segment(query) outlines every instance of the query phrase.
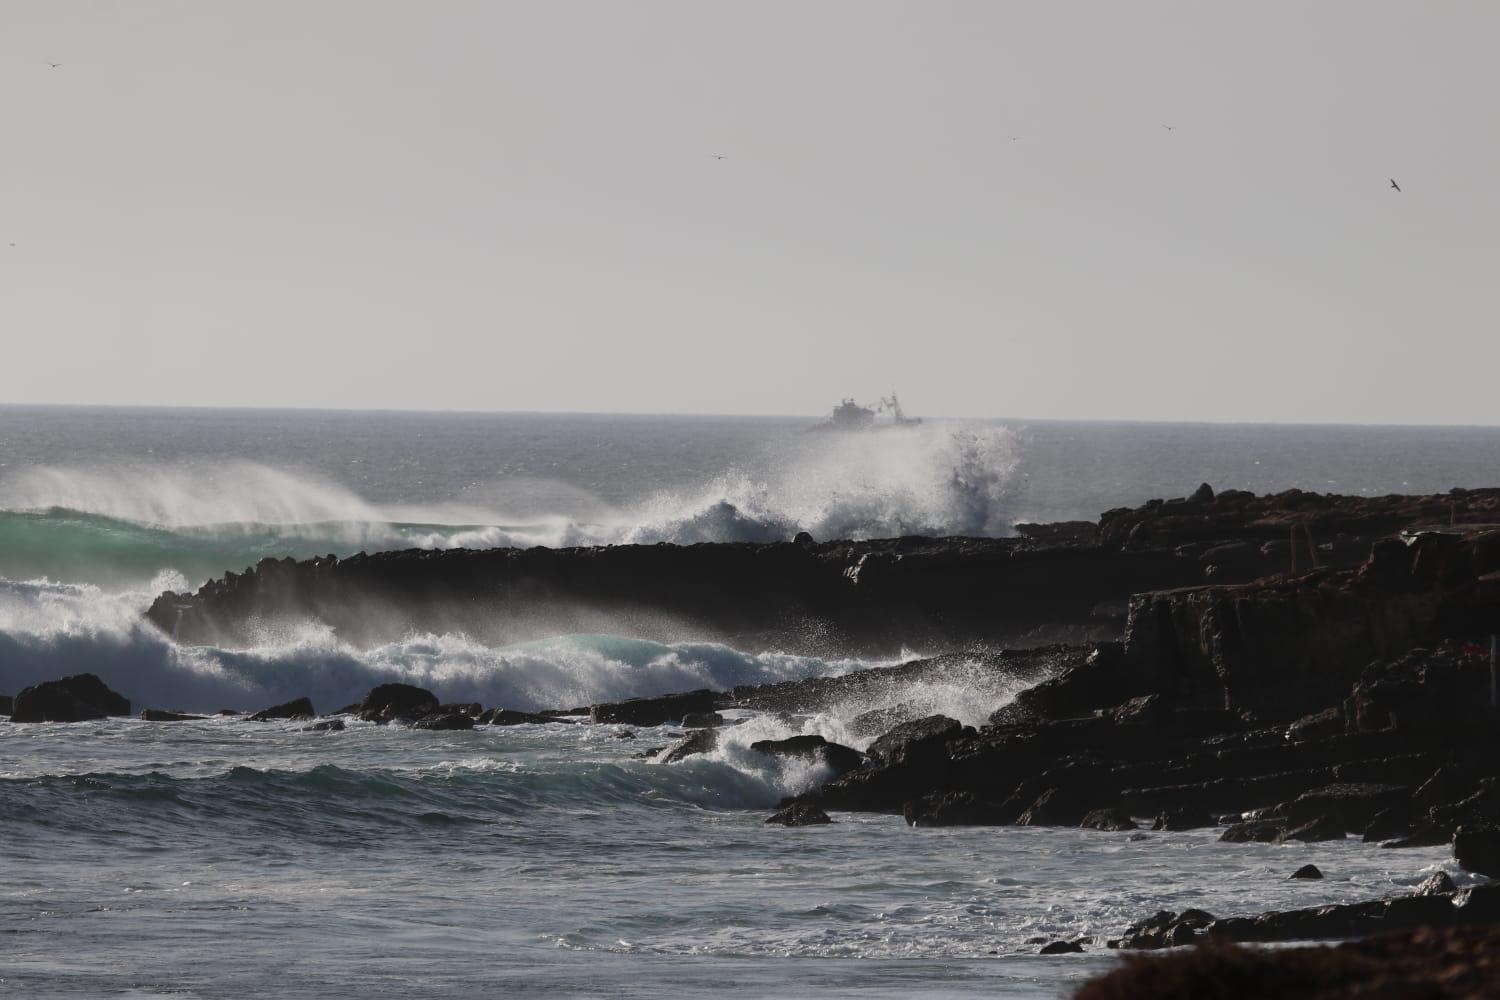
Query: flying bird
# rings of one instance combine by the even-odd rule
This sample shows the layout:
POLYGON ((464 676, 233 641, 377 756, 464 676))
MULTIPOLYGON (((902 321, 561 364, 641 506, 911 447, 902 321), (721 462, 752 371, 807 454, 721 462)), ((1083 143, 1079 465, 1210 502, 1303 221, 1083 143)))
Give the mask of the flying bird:
POLYGON ((727 158, 725 155, 716 154, 712 154, 713 158, 717 160, 723 160, 727 158))
POLYGON ((58 68, 63 64, 59 63, 48 63, 49 66, 54 69, 58 68))
POLYGON ((1175 130, 1175 126, 1168 125, 1163 123, 1162 127, 1170 131, 1175 130))
POLYGON ((1390 178, 1390 187, 1399 192, 1401 191, 1401 188, 1393 178, 1390 178))

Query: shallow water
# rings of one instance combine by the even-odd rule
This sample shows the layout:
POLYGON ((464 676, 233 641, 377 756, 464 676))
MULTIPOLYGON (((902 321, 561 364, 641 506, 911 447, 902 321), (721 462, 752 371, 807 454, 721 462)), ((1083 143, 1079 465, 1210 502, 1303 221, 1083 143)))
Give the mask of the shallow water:
POLYGON ((1314 845, 1219 845, 1213 832, 1127 834, 1032 828, 911 829, 895 816, 841 814, 827 827, 783 829, 762 822, 777 798, 823 776, 741 749, 752 738, 781 731, 767 718, 747 723, 727 751, 666 766, 633 755, 671 741, 664 730, 643 729, 624 741, 613 726, 527 726, 438 734, 356 723, 343 733, 304 733, 300 724, 219 720, 165 725, 123 720, 68 725, 0 726, 0 828, 11 864, 0 894, 0 924, 10 943, 3 983, 23 995, 72 992, 225 997, 271 992, 283 995, 466 995, 480 987, 543 995, 659 996, 669 992, 735 995, 1054 995, 1112 961, 1102 947, 1084 956, 1038 957, 1033 937, 1113 936, 1133 920, 1162 908, 1202 907, 1220 915, 1361 899, 1410 886, 1452 859, 1442 848, 1385 852, 1353 842, 1314 845), (1323 882, 1286 881, 1286 875, 1311 860, 1330 876, 1323 882))

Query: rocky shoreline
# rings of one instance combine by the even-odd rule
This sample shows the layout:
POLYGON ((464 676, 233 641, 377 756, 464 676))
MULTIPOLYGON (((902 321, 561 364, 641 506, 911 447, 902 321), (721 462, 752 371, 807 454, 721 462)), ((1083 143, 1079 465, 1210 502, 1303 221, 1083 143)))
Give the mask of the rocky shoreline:
MULTIPOLYGON (((288 614, 315 617, 356 642, 392 628, 441 627, 568 604, 621 613, 657 614, 770 644, 793 638, 877 648, 898 638, 939 637, 954 652, 859 674, 526 713, 472 705, 442 705, 429 693, 387 684, 345 713, 429 729, 563 721, 572 715, 597 724, 692 727, 679 743, 654 756, 664 764, 712 749, 729 709, 805 716, 919 679, 972 682, 976 676, 1025 689, 976 728, 899 703, 850 721, 850 730, 872 739, 864 753, 812 736, 754 744, 758 752, 821 759, 835 776, 815 792, 786 801, 769 823, 828 823, 830 810, 899 813, 913 826, 1009 825, 1087 827, 1104 830, 1221 828, 1224 844, 1359 838, 1387 849, 1453 843, 1459 866, 1482 875, 1500 875, 1500 723, 1491 637, 1500 631, 1500 490, 1458 491, 1440 496, 1360 498, 1290 492, 1267 497, 1203 487, 1193 497, 1107 512, 1098 523, 1024 526, 1018 539, 912 539, 760 545, 632 546, 604 549, 397 552, 346 559, 268 560, 188 594, 161 594, 147 618, 184 641, 232 641, 251 622, 288 614), (402 611, 372 626, 369 604, 402 611)), ((1340 938, 1435 927, 1468 946, 1500 918, 1500 888, 1435 884, 1402 898, 1284 913, 1219 917, 1198 911, 1149 915, 1109 943, 1125 949, 1340 938)), ((86 682, 75 677, 61 687, 17 695, 12 721, 121 714, 86 682)), ((293 703, 255 717, 312 717, 312 707, 293 703)), ((1138 963, 1114 975, 1159 976, 1138 963)), ((1081 942, 1053 942, 1051 952, 1084 950, 1081 942)), ((1222 950, 1211 961, 1249 961, 1222 950)))

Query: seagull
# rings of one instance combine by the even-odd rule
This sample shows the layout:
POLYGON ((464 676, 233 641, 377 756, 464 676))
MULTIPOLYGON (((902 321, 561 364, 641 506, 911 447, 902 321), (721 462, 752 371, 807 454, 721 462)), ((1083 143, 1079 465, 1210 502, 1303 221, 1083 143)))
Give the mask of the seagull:
POLYGON ((1402 189, 1392 177, 1390 180, 1390 187, 1399 193, 1402 189))
POLYGON ((716 154, 712 154, 713 158, 717 160, 723 160, 727 158, 725 155, 716 154))
POLYGON ((63 64, 59 63, 48 63, 49 66, 54 69, 58 68, 63 64))
POLYGON ((1021 137, 1019 136, 1008 136, 1009 140, 1013 142, 1015 141, 1019 141, 1021 137))
POLYGON ((1161 126, 1169 131, 1175 130, 1175 126, 1168 125, 1163 123, 1161 126))

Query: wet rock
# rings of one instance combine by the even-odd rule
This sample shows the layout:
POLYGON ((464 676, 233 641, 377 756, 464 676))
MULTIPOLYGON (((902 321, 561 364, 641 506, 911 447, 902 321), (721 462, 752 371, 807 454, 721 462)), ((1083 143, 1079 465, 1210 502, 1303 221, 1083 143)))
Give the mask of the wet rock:
POLYGON ((942 754, 942 745, 948 740, 961 734, 965 729, 957 720, 941 715, 934 715, 900 724, 870 744, 867 750, 869 756, 888 762, 908 760, 917 755, 933 756, 942 754))
POLYGON ((621 723, 647 727, 677 722, 689 714, 714 712, 720 696, 713 691, 702 689, 693 692, 627 700, 623 702, 592 705, 589 711, 593 723, 621 723))
POLYGON ((244 714, 238 710, 227 708, 221 708, 215 712, 216 715, 221 716, 238 716, 244 714))
POLYGON ((902 810, 903 816, 910 826, 919 827, 983 826, 1006 825, 1014 822, 1017 815, 1003 804, 978 797, 974 792, 963 791, 931 794, 905 803, 902 810))
POLYGON ((1374 816, 1361 833, 1362 841, 1370 843, 1392 840, 1405 836, 1411 832, 1412 827, 1410 819, 1411 811, 1409 806, 1400 806, 1384 810, 1374 816))
POLYGON ((111 690, 95 675, 85 673, 27 687, 14 697, 10 719, 14 723, 75 722, 129 715, 131 710, 129 700, 111 690))
POLYGON ((1276 819, 1253 820, 1236 823, 1228 827, 1219 838, 1220 842, 1233 843, 1253 842, 1258 843, 1274 843, 1280 841, 1287 829, 1284 820, 1276 819))
POLYGON ((460 712, 449 712, 432 714, 422 718, 413 723, 412 728, 423 730, 449 731, 472 730, 475 725, 474 718, 466 713, 460 712))
POLYGON ((1345 839, 1344 825, 1334 817, 1321 816, 1317 818, 1287 830, 1278 838, 1278 842, 1294 841, 1309 842, 1319 842, 1345 839))
POLYGON ((145 709, 140 713, 140 718, 145 721, 160 722, 202 721, 208 717, 197 715, 185 714, 162 710, 152 709, 145 709))
POLYGON ((1078 792, 1065 788, 1049 788, 1036 798, 1015 822, 1018 826, 1080 826, 1090 811, 1078 792))
POLYGON ((805 802, 794 802, 778 811, 766 819, 765 823, 791 827, 812 825, 827 824, 832 822, 827 813, 813 804, 805 802))
POLYGON ((526 724, 546 724, 555 723, 572 724, 572 720, 558 717, 505 709, 492 709, 480 714, 476 720, 477 724, 500 726, 512 726, 526 724))
POLYGON ((437 711, 439 707, 439 701, 433 693, 417 686, 400 683, 389 683, 376 686, 367 694, 358 707, 359 716, 366 721, 391 721, 401 718, 416 719, 437 711))
POLYGON ((1455 860, 1465 870, 1492 877, 1500 877, 1500 828, 1485 828, 1479 829, 1461 828, 1453 836, 1453 847, 1455 860))
POLYGON ((1157 816, 1152 825, 1153 831, 1184 831, 1216 826, 1215 819, 1205 811, 1186 807, 1179 807, 1165 810, 1157 816))
POLYGON ((322 721, 302 728, 301 732, 341 732, 346 729, 346 725, 342 719, 335 718, 322 721))
POLYGON ((653 759, 659 754, 668 749, 664 747, 654 747, 648 748, 636 754, 632 755, 634 759, 640 759, 649 760, 653 759))
POLYGON ((723 716, 717 712, 693 712, 683 716, 681 723, 682 729, 701 729, 722 727, 725 721, 723 716))
POLYGON ((13 698, 8 695, 0 695, 0 715, 10 716, 13 706, 13 698))
POLYGON ((1345 727, 1344 715, 1341 707, 1336 706, 1301 717, 1288 727, 1288 738, 1295 740, 1315 740, 1322 739, 1342 733, 1345 727))
POLYGON ((691 732, 659 757, 657 762, 667 764, 676 762, 691 756, 712 752, 718 745, 718 730, 705 729, 691 732))
POLYGON ((1056 940, 1039 948, 1039 955, 1051 955, 1077 953, 1083 953, 1084 949, 1082 943, 1076 941, 1056 940))
POLYGON ((620 730, 614 733, 614 738, 622 740, 633 740, 637 737, 634 731, 628 730, 620 730))
POLYGON ((801 735, 785 739, 757 741, 750 744, 751 750, 775 756, 790 757, 821 761, 830 767, 838 776, 860 767, 864 762, 864 755, 848 747, 826 741, 823 737, 815 735, 801 735))
POLYGON ((1125 963, 1085 983, 1076 994, 1077 1000, 1119 1000, 1146 996, 1155 1000, 1196 1000, 1207 997, 1275 997, 1279 1000, 1333 1000, 1337 998, 1423 998, 1429 1000, 1465 997, 1500 996, 1500 964, 1493 959, 1500 950, 1500 929, 1489 927, 1422 928, 1329 947, 1242 948, 1227 944, 1125 963))
POLYGON ((1444 871, 1437 871, 1417 886, 1412 895, 1449 895, 1457 891, 1457 887, 1450 876, 1444 871))
POLYGON ((905 703, 872 710, 859 714, 849 721, 846 727, 850 734, 857 737, 878 737, 886 734, 896 727, 919 716, 921 711, 914 703, 905 703))
POLYGON ((249 717, 251 721, 260 722, 282 720, 311 720, 317 715, 309 698, 303 697, 286 703, 268 708, 249 717))
POLYGON ((1288 877, 1292 880, 1320 880, 1324 878, 1323 874, 1314 864, 1307 864, 1296 870, 1293 874, 1288 877))
POLYGON ((1085 815, 1079 826, 1085 828, 1114 832, 1136 830, 1138 826, 1125 810, 1116 808, 1094 810, 1085 815))

